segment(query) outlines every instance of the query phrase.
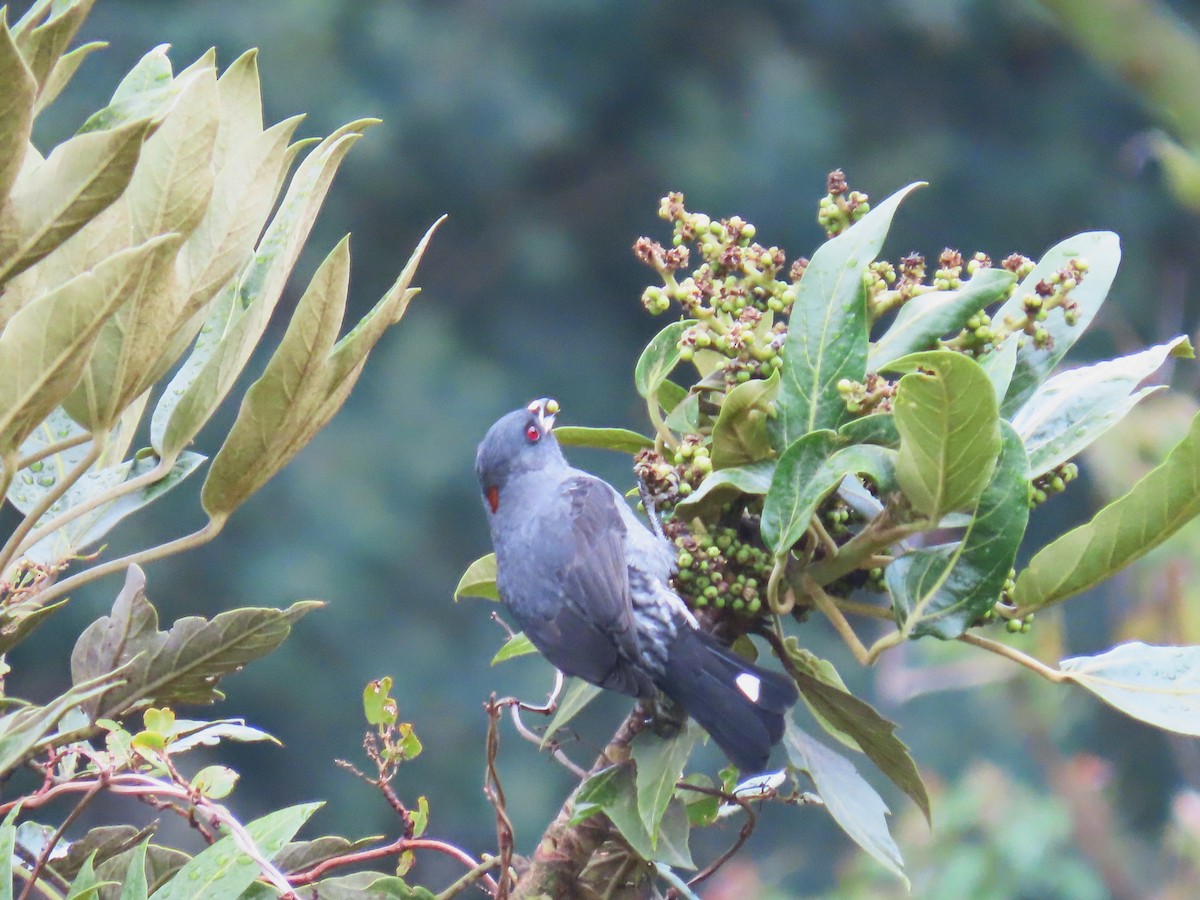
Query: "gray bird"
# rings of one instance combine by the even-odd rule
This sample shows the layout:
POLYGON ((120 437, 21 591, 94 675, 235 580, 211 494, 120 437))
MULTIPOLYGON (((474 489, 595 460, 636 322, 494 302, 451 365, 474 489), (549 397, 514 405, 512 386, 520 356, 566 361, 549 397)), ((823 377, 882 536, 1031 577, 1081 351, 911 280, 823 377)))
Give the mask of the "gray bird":
POLYGON ((568 465, 552 432, 557 402, 541 398, 498 419, 478 447, 476 466, 497 561, 497 589, 502 600, 534 646, 561 672, 623 694, 650 700, 661 691, 694 718, 744 774, 765 770, 771 749, 782 737, 785 715, 798 698, 790 678, 752 665, 698 627, 695 617, 668 585, 677 563, 672 545, 651 532, 635 515, 621 495, 605 481, 568 465))

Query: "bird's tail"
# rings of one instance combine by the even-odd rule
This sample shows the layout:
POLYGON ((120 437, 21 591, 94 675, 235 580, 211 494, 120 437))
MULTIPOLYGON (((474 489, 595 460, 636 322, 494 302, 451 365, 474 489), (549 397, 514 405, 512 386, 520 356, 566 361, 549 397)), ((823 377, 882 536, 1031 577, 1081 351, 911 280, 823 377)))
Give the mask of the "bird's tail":
POLYGON ((664 693, 683 707, 709 734, 731 761, 745 774, 759 773, 766 768, 771 749, 782 737, 787 712, 799 697, 794 683, 783 674, 760 668, 740 657, 709 634, 681 624, 669 648, 664 674, 658 684, 664 693))

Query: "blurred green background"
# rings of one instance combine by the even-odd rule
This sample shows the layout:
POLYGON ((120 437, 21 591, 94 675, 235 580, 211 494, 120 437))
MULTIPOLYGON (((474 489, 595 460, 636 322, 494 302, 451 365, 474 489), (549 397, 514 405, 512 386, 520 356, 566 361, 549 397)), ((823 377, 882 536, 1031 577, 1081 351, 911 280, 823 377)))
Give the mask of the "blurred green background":
MULTIPOLYGON (((668 236, 655 211, 666 190, 683 190, 690 208, 755 222, 760 240, 804 256, 822 239, 814 215, 829 169, 844 167, 852 186, 878 199, 915 179, 931 182, 902 209, 886 251, 1040 252, 1078 230, 1111 229, 1121 234, 1125 259, 1108 304, 1073 359, 1113 355, 1191 330, 1197 314, 1198 218, 1175 203, 1143 152, 1145 131, 1164 120, 1062 33, 1056 19, 1035 3, 1000 0, 852 0, 840 3, 745 0, 736 3, 447 0, 99 0, 79 38, 109 40, 40 123, 42 148, 71 134, 145 51, 167 41, 178 70, 215 44, 222 66, 257 45, 268 121, 308 111, 302 134, 322 135, 363 114, 385 119, 351 153, 325 206, 290 298, 344 231, 353 231, 352 313, 361 316, 385 289, 430 221, 449 212, 416 278, 425 292, 375 353, 347 407, 297 460, 238 513, 212 546, 148 567, 149 593, 166 619, 316 596, 330 605, 301 622, 282 650, 225 683, 229 699, 214 714, 244 717, 287 745, 220 751, 244 776, 231 806, 246 818, 298 800, 329 799, 314 828, 355 835, 395 831, 394 817, 376 793, 333 764, 335 757, 362 763, 360 691, 367 680, 392 673, 403 718, 412 721, 427 751, 396 780, 401 796, 429 795, 432 833, 479 853, 494 847, 494 820, 481 791, 488 692, 539 698, 550 686, 550 668, 534 658, 488 667, 503 638, 486 601, 450 601, 461 569, 490 548, 472 471, 475 444, 496 416, 534 396, 557 396, 569 423, 647 428, 630 376, 641 347, 660 326, 637 303, 649 276, 629 251, 638 235, 668 236)), ((1167 895, 1196 875, 1200 755, 1196 745, 1135 724, 1066 689, 1051 690, 954 647, 915 645, 864 674, 820 623, 803 637, 894 720, 936 789, 934 837, 889 793, 919 896, 1080 897, 1167 895)), ((818 810, 768 809, 747 853, 707 889, 709 897, 873 896, 895 891, 818 810)), ((1135 601, 1162 593, 1155 573, 1172 564, 1184 591, 1191 573, 1185 534, 1145 573, 1095 591, 1061 622, 1040 623, 1027 643, 1051 655, 1093 652, 1116 641, 1135 601)), ((15 656, 12 691, 42 699, 66 684, 69 647, 81 628, 107 608, 120 585, 115 578, 80 595, 15 656)), ((521 851, 529 852, 572 780, 506 727, 500 764, 521 851)), ((115 534, 112 553, 189 531, 203 520, 187 485, 115 534)), ((1096 490, 1130 475, 1135 462, 1118 460, 1102 485, 1094 478, 1036 513, 1030 550, 1090 513, 1096 490)), ((595 706, 568 751, 581 760, 593 755, 628 705, 618 697, 595 706)), ((626 457, 578 452, 575 461, 627 487, 631 478, 626 457)), ((710 858, 737 834, 734 824, 694 842, 697 859, 710 858)), ((442 884, 451 870, 421 858, 414 877, 442 884)), ((1194 5, 1178 4, 1179 29, 1199 21, 1194 5)), ((214 453, 220 424, 200 436, 197 450, 214 453)), ((1194 395, 1195 372, 1177 372, 1176 385, 1194 395)), ((1176 631, 1140 637, 1200 642, 1176 631)), ((1151 609, 1146 628, 1168 627, 1151 609)))

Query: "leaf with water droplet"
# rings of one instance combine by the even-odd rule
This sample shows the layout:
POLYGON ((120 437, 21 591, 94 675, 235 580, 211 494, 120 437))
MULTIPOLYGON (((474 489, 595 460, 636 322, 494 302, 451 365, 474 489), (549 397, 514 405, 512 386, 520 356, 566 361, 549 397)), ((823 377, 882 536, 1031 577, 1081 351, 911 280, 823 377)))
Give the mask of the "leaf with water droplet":
POLYGON ((1200 646, 1172 647, 1147 645, 1139 641, 1122 644, 1096 656, 1070 658, 1060 662, 1060 668, 1070 679, 1126 714, 1160 728, 1192 736, 1200 736, 1200 646))
MULTIPOLYGON (((230 834, 196 855, 170 880, 151 895, 151 900, 192 900, 197 897, 237 897, 254 883, 260 873, 259 864, 240 849, 234 837, 230 834)), ((246 824, 245 831, 258 849, 272 844, 280 847, 292 838, 309 817, 324 804, 318 803, 307 803, 293 806, 274 812, 246 824)), ((268 859, 276 854, 267 853, 268 859)))

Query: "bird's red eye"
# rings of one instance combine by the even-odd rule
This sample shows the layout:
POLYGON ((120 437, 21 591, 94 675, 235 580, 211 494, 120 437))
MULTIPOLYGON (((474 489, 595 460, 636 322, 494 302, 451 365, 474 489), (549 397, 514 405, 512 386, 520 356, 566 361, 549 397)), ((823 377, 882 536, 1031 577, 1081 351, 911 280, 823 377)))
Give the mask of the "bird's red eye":
POLYGON ((534 424, 530 424, 526 430, 527 439, 531 442, 535 442, 540 439, 541 433, 538 427, 534 424))

